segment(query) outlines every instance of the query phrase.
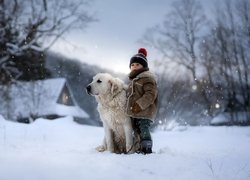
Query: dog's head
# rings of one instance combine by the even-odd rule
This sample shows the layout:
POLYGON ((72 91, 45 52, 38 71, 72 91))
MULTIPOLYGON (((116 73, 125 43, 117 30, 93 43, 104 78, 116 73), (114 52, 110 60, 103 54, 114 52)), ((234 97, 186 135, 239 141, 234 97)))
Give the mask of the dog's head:
POLYGON ((105 95, 109 94, 114 95, 121 91, 124 87, 123 83, 120 79, 112 77, 110 74, 106 73, 100 73, 95 76, 94 76, 92 81, 86 88, 87 93, 90 95, 97 96, 101 95, 105 95))

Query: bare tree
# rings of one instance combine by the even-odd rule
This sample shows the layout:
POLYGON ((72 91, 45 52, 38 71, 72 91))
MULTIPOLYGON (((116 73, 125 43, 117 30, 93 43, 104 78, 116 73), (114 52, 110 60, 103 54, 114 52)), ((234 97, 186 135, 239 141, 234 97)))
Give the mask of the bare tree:
POLYGON ((192 74, 193 79, 197 81, 197 73, 198 57, 197 44, 200 39, 202 27, 206 18, 203 13, 202 8, 199 2, 195 0, 180 0, 173 4, 173 11, 168 15, 166 17, 163 29, 159 31, 165 40, 158 42, 162 44, 161 48, 164 48, 166 53, 171 59, 180 64, 186 67, 192 74))
POLYGON ((249 80, 250 64, 250 16, 250 1, 248 0, 239 0, 239 2, 235 3, 237 20, 238 22, 239 31, 238 36, 238 42, 240 58, 242 62, 243 66, 243 73, 242 71, 243 81, 246 85, 245 90, 246 95, 245 100, 245 105, 249 107, 250 107, 250 93, 249 80))
POLYGON ((14 0, 10 1, 4 0, 0 0, 0 66, 1 82, 5 81, 9 82, 13 79, 17 79, 22 75, 23 71, 21 71, 18 65, 19 61, 23 61, 23 56, 29 53, 31 58, 34 54, 39 53, 39 56, 44 56, 44 51, 48 50, 51 46, 54 43, 64 34, 72 29, 79 28, 84 29, 91 22, 95 20, 93 17, 88 11, 90 4, 90 0, 76 0, 72 1, 68 0, 48 0, 14 0))
MULTIPOLYGON (((213 89, 217 86, 220 91, 218 94, 217 99, 223 99, 225 102, 225 110, 230 112, 232 116, 232 124, 236 120, 234 114, 240 111, 249 112, 249 64, 250 66, 249 57, 248 30, 250 13, 248 12, 250 5, 248 0, 235 1, 229 0, 231 1, 223 1, 223 3, 218 6, 215 22, 209 33, 201 45, 201 49, 203 61, 203 65, 207 71, 207 74, 211 83, 209 87, 213 89), (220 9, 225 9, 224 11, 220 11, 220 9)), ((249 113, 246 113, 246 119, 249 119, 249 113)))
MULTIPOLYGON (((164 76, 168 65, 174 62, 183 67, 190 72, 193 81, 196 87, 196 90, 202 97, 209 115, 214 115, 227 106, 236 112, 242 111, 249 112, 250 104, 249 76, 250 66, 250 0, 226 0, 221 3, 216 4, 217 9, 214 15, 214 21, 210 21, 210 27, 202 9, 198 1, 194 0, 180 0, 174 2, 172 10, 166 17, 162 26, 157 26, 148 30, 143 39, 143 42, 159 51, 163 58, 162 63, 166 63, 162 73, 164 76), (218 108, 219 103, 222 108, 218 108)), ((247 119, 249 119, 249 113, 247 113, 247 119)), ((170 87, 165 86, 165 89, 170 87)), ((157 67, 164 67, 162 65, 157 67)))
MULTIPOLYGON (((249 83, 248 81, 249 77, 248 73, 250 68, 249 53, 249 28, 250 24, 248 18, 250 17, 250 13, 248 12, 250 8, 250 2, 246 0, 236 1, 224 1, 224 5, 226 10, 224 13, 224 17, 222 25, 229 32, 227 35, 228 44, 227 48, 229 53, 230 61, 233 70, 232 70, 230 75, 232 80, 236 85, 236 86, 232 91, 228 99, 232 99, 234 100, 233 104, 229 100, 229 106, 232 104, 231 112, 235 112, 239 111, 250 112, 249 95, 249 83)), ((248 119, 250 118, 249 113, 246 113, 246 118, 248 119)), ((234 118, 231 119, 234 120, 234 118)))
POLYGON ((207 23, 207 20, 201 5, 199 1, 195 0, 178 0, 173 3, 171 12, 167 14, 162 26, 155 27, 149 30, 144 38, 144 43, 152 46, 162 54, 164 59, 166 63, 173 62, 183 67, 190 72, 192 79, 196 86, 199 93, 205 102, 209 115, 210 113, 210 103, 207 92, 206 88, 207 86, 206 82, 202 78, 204 74, 200 73, 201 72, 201 67, 199 45, 202 40, 204 33, 204 28, 207 23))

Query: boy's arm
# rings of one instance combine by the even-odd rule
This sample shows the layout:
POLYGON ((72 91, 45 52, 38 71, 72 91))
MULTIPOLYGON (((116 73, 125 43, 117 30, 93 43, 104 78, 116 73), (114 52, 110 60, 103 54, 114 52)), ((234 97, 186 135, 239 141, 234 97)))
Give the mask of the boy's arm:
POLYGON ((143 110, 150 106, 152 104, 153 104, 157 96, 157 86, 155 82, 153 81, 149 81, 143 85, 144 92, 145 92, 143 96, 135 102, 141 107, 142 111, 143 110))

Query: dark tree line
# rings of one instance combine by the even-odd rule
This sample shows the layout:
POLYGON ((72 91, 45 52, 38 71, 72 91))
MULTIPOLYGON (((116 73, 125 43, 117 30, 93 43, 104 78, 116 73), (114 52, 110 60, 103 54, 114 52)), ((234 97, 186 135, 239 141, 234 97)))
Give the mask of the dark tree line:
MULTIPOLYGON (((148 30, 144 38, 143 42, 155 48, 162 56, 161 64, 165 64, 166 68, 158 74, 160 77, 169 75, 164 75, 169 64, 175 63, 175 68, 184 67, 190 76, 191 82, 184 88, 193 88, 200 102, 192 100, 193 104, 198 103, 208 117, 212 117, 221 112, 228 112, 232 114, 231 123, 234 124, 237 120, 233 114, 237 112, 245 112, 245 118, 250 125, 250 91, 249 87, 250 57, 250 0, 225 0, 220 3, 216 4, 215 10, 213 16, 208 18, 204 12, 203 8, 199 1, 195 0, 180 0, 173 3, 171 12, 167 14, 163 24, 148 30)), ((175 85, 175 81, 172 87, 163 81, 161 85, 164 90, 162 96, 161 103, 167 102, 175 102, 171 100, 172 96, 166 94, 167 91, 176 91, 175 85)), ((160 119, 168 116, 163 113, 159 114, 160 119)), ((177 105, 175 111, 179 111, 177 105)))

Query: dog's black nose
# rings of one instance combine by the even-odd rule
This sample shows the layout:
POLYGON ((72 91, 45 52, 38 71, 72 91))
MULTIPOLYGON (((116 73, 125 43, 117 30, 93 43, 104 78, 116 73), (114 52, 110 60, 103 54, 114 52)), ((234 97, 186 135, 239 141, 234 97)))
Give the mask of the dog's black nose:
POLYGON ((86 88, 87 93, 90 94, 91 90, 91 86, 89 84, 86 88))

